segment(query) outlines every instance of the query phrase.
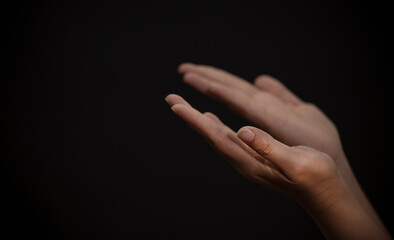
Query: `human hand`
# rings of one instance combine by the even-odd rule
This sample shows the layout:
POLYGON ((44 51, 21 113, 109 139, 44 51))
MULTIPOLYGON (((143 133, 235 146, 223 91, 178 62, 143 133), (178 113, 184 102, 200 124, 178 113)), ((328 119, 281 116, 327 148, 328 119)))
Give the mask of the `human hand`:
POLYGON ((311 147, 328 154, 337 162, 342 161, 341 157, 343 152, 338 132, 334 124, 325 115, 320 109, 313 104, 309 103, 303 101, 290 91, 281 83, 272 77, 266 75, 262 75, 257 78, 253 84, 223 70, 210 66, 185 63, 180 65, 178 70, 183 76, 184 81, 199 91, 213 98, 223 102, 238 113, 253 122, 258 127, 265 130, 277 139, 290 146, 303 145, 311 147))
POLYGON ((334 161, 340 174, 368 213, 378 222, 380 221, 358 183, 344 153, 338 132, 335 126, 332 122, 318 107, 313 104, 303 101, 288 89, 280 82, 272 77, 265 75, 258 76, 253 84, 239 77, 220 69, 210 66, 186 63, 179 65, 178 72, 182 74, 185 82, 204 94, 222 102, 239 114, 250 120, 258 127, 268 132, 276 139, 289 146, 296 146, 300 145, 307 146, 328 154, 334 161))
POLYGON ((275 139, 267 133, 255 127, 243 127, 236 133, 224 124, 212 113, 201 113, 195 109, 180 96, 172 94, 166 97, 166 101, 171 105, 172 110, 207 140, 209 144, 230 162, 241 174, 257 183, 288 195, 297 201, 309 212, 321 229, 327 239, 391 239, 383 225, 367 213, 340 174, 334 161, 329 155, 309 147, 303 146, 288 146, 275 139))
POLYGON ((308 147, 302 146, 298 146, 290 147, 278 141, 265 132, 257 128, 251 127, 245 127, 241 129, 236 133, 220 121, 218 117, 211 113, 201 113, 195 109, 181 97, 177 95, 171 94, 165 100, 172 106, 172 110, 185 121, 195 130, 203 136, 212 147, 227 159, 241 174, 255 182, 283 193, 303 203, 306 198, 310 201, 322 203, 333 196, 342 180, 337 171, 335 163, 330 156, 326 154, 308 147))

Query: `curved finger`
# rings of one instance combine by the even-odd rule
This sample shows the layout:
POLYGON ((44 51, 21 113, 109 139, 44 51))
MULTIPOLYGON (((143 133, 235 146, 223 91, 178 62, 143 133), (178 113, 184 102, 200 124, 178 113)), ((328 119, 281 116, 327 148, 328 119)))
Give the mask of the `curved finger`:
POLYGON ((252 84, 245 80, 239 77, 221 69, 206 65, 199 65, 188 63, 184 63, 179 66, 178 71, 183 74, 192 73, 200 75, 204 77, 209 80, 219 83, 238 90, 243 92, 247 94, 254 94, 257 90, 252 84))
POLYGON ((293 104, 297 105, 298 104, 302 103, 302 100, 299 98, 278 80, 268 75, 261 75, 255 79, 254 84, 256 87, 262 90, 270 93, 277 97, 286 103, 293 104))

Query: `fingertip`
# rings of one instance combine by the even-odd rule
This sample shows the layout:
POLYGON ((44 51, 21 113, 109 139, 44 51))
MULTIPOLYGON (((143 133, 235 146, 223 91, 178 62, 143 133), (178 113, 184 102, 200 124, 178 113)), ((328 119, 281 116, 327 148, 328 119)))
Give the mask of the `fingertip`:
POLYGON ((189 68, 195 65, 195 64, 188 62, 187 62, 180 64, 178 67, 178 73, 182 74, 185 73, 188 69, 189 68))
POLYGON ((173 105, 173 102, 174 98, 179 97, 178 95, 174 94, 169 94, 164 98, 166 102, 170 105, 173 105))
POLYGON ((173 104, 175 105, 171 106, 171 110, 176 114, 179 115, 179 112, 182 108, 183 107, 185 106, 181 104, 173 104))
POLYGON ((170 106, 172 106, 176 104, 180 104, 188 106, 191 106, 187 101, 180 96, 176 94, 169 94, 165 99, 170 106))
POLYGON ((186 72, 183 76, 183 82, 189 85, 199 91, 206 94, 209 89, 212 90, 214 86, 218 85, 208 80, 205 77, 195 73, 191 71, 192 72, 186 72))
POLYGON ((165 101, 169 102, 167 101, 175 95, 177 94, 170 93, 172 94, 168 94, 164 99, 165 99, 165 101))
POLYGON ((169 104, 170 104, 169 101, 169 99, 170 95, 168 95, 163 99, 169 104))
POLYGON ((252 143, 256 135, 251 129, 247 127, 243 127, 237 132, 237 136, 243 141, 248 144, 252 143))

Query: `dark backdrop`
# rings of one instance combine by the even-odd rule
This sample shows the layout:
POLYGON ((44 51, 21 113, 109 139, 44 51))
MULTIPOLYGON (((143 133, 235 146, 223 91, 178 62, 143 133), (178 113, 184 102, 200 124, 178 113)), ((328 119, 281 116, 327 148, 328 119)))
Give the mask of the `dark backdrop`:
POLYGON ((184 61, 214 65, 234 73, 250 81, 259 74, 266 73, 277 77, 302 98, 320 106, 337 125, 349 160, 362 186, 390 231, 393 232, 392 182, 393 158, 391 153, 393 144, 392 89, 389 84, 391 60, 389 35, 391 28, 388 7, 377 2, 367 4, 324 1, 299 2, 261 1, 257 3, 219 4, 198 2, 188 3, 137 4, 127 1, 118 3, 48 3, 4 4, 2 11, 3 34, 2 95, 3 109, 1 113, 4 180, 2 216, 6 222, 3 233, 16 237, 28 234, 34 238, 69 239, 105 238, 110 239, 206 239, 212 237, 227 239, 322 239, 319 229, 299 205, 288 198, 245 180, 226 161, 221 158, 196 134, 171 112, 163 98, 170 93, 180 93, 201 111, 213 111, 235 130, 249 123, 212 100, 206 98, 184 84, 175 69, 184 61))

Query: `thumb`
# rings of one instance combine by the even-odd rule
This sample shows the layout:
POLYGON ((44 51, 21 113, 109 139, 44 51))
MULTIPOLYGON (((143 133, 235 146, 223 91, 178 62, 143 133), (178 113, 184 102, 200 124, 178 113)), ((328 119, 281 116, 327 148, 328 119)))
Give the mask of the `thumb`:
POLYGON ((272 136, 265 132, 257 128, 253 127, 243 127, 238 131, 237 136, 245 143, 260 155, 265 158, 272 162, 276 166, 283 170, 289 167, 289 164, 293 163, 292 159, 294 158, 293 150, 288 146, 276 140, 272 136))

